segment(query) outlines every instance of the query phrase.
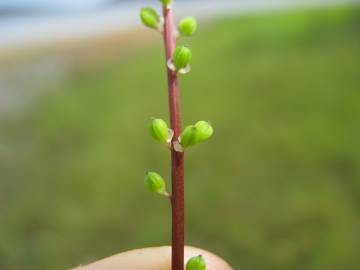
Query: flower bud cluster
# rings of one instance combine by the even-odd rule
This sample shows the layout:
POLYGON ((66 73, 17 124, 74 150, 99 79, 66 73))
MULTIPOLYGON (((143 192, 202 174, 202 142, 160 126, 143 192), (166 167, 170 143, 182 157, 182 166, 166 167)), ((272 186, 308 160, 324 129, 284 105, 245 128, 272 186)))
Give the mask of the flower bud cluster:
MULTIPOLYGON (((205 121, 198 121, 196 124, 188 126, 183 130, 178 138, 174 138, 174 131, 170 129, 165 121, 159 118, 152 118, 149 127, 149 133, 154 139, 165 145, 173 151, 182 152, 187 148, 201 143, 210 139, 214 132, 213 128, 209 122, 205 121)), ((167 61, 169 71, 173 71, 172 75, 188 73, 191 69, 190 64, 192 57, 192 53, 189 47, 181 45, 176 47, 171 57, 167 61)), ((166 184, 162 176, 155 172, 147 172, 144 181, 146 188, 151 192, 166 196, 171 198, 171 196, 166 190, 166 184)), ((148 7, 141 10, 140 17, 144 25, 160 32, 164 29, 163 19, 155 9, 148 7)), ((179 22, 177 29, 179 37, 188 37, 193 35, 197 29, 197 23, 195 18, 191 17, 186 17, 179 22)), ((189 259, 186 265, 186 270, 206 270, 206 264, 203 257, 200 255, 189 259)), ((170 10, 173 0, 160 0, 163 6, 165 16, 170 10)))
MULTIPOLYGON (((191 71, 190 63, 192 56, 191 50, 185 46, 178 46, 175 50, 171 59, 168 60, 168 67, 172 70, 179 73, 185 74, 191 71)), ((155 9, 150 7, 146 7, 141 10, 140 15, 141 20, 145 26, 150 28, 155 29, 161 32, 163 28, 162 22, 163 22, 162 18, 155 9)), ((181 37, 187 37, 191 36, 196 32, 197 28, 197 20, 193 17, 184 17, 180 22, 177 27, 178 32, 181 37)), ((174 0, 160 0, 160 1, 164 7, 169 8, 174 0)))

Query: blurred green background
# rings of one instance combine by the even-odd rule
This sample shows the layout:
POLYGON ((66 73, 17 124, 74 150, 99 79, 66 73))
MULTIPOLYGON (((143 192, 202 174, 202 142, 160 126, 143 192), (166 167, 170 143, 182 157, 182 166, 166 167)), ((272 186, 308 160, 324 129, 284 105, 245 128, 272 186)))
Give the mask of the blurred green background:
MULTIPOLYGON (((193 70, 189 75, 181 77, 181 89, 183 124, 190 124, 200 119, 211 120, 217 133, 209 143, 190 149, 186 155, 186 243, 210 250, 225 258, 237 270, 357 270, 360 266, 360 95, 360 8, 349 7, 308 10, 287 10, 224 18, 202 23, 198 33, 194 38, 179 41, 193 48, 193 70)), ((144 173, 149 169, 157 171, 169 180, 169 153, 149 137, 147 127, 151 116, 168 119, 165 70, 162 43, 156 35, 148 32, 135 34, 122 41, 114 40, 111 50, 108 43, 78 57, 86 48, 74 49, 74 67, 71 76, 53 85, 28 109, 0 120, 0 270, 64 269, 96 260, 128 249, 170 244, 170 208, 165 199, 147 193, 143 186, 144 173)))

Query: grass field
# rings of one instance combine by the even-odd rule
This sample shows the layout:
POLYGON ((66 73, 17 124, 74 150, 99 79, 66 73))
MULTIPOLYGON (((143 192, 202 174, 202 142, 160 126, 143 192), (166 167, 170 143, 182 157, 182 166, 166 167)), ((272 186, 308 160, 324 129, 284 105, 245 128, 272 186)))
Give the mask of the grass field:
MULTIPOLYGON (((212 141, 188 151, 186 165, 187 243, 214 251, 229 261, 236 270, 359 270, 360 230, 360 100, 360 10, 353 8, 335 8, 323 10, 286 11, 223 19, 203 25, 194 39, 181 41, 192 45, 194 57, 192 73, 181 78, 181 93, 184 124, 190 124, 200 119, 211 120, 216 132, 212 141)), ((1 151, 0 162, 0 270, 65 269, 132 248, 170 244, 170 208, 165 200, 147 193, 142 185, 146 169, 156 170, 169 179, 169 154, 147 135, 148 119, 153 116, 167 118, 167 98, 161 40, 118 54, 90 69, 79 69, 67 81, 55 86, 28 112, 2 123, 0 127, 1 151)))

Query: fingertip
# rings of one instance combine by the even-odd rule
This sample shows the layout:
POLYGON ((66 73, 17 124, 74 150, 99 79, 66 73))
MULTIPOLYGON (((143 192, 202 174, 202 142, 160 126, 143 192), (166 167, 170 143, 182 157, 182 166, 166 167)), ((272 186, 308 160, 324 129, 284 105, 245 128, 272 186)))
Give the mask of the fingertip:
MULTIPOLYGON (((149 248, 133 250, 118 254, 86 266, 80 266, 72 270, 116 270, 120 269, 125 270, 171 270, 171 247, 167 246, 161 247, 149 248)), ((234 270, 225 261, 211 252, 193 247, 185 247, 185 263, 192 257, 202 255, 204 258, 207 265, 207 270, 234 270)))
POLYGON ((205 250, 194 247, 186 247, 185 250, 185 261, 187 262, 190 258, 195 256, 202 255, 205 261, 207 266, 206 269, 209 270, 232 270, 232 269, 228 263, 221 258, 216 255, 215 254, 205 250))

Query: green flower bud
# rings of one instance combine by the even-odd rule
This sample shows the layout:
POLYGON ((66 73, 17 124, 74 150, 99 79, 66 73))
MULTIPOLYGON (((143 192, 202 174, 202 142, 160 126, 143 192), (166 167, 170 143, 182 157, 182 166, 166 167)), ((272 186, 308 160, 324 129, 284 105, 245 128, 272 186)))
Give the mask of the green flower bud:
POLYGON ((181 35, 186 36, 190 36, 194 34, 197 28, 197 22, 195 18, 191 17, 187 17, 182 20, 181 21, 178 26, 178 29, 181 35))
POLYGON ((160 20, 160 17, 156 11, 152 8, 142 8, 141 10, 140 17, 144 25, 154 29, 158 29, 159 24, 160 20))
POLYGON ((184 148, 198 144, 207 140, 211 137, 214 131, 210 123, 206 121, 200 121, 193 125, 189 126, 184 129, 179 138, 179 142, 182 147, 184 148))
POLYGON ((168 128, 168 126, 164 120, 160 119, 153 118, 151 121, 149 128, 150 133, 153 138, 163 143, 170 143, 172 139, 173 135, 173 131, 172 130, 168 128))
POLYGON ((196 144, 196 127, 193 125, 186 127, 181 134, 179 140, 181 146, 185 148, 196 144))
POLYGON ((145 177, 145 178, 144 182, 146 187, 147 187, 150 192, 157 193, 163 195, 167 194, 166 193, 166 185, 164 179, 158 174, 154 172, 148 172, 145 177))
POLYGON ((172 0, 160 0, 161 3, 165 6, 169 6, 172 2, 172 0))
POLYGON ((184 46, 180 46, 175 49, 172 60, 176 70, 179 71, 179 70, 187 68, 191 60, 192 56, 191 50, 188 47, 184 46))
POLYGON ((200 256, 193 257, 187 262, 186 266, 186 270, 206 270, 206 265, 205 260, 204 260, 202 255, 198 255, 200 256))
POLYGON ((198 144, 207 140, 212 136, 214 131, 213 128, 209 122, 205 121, 200 121, 195 124, 196 130, 196 138, 198 144))

